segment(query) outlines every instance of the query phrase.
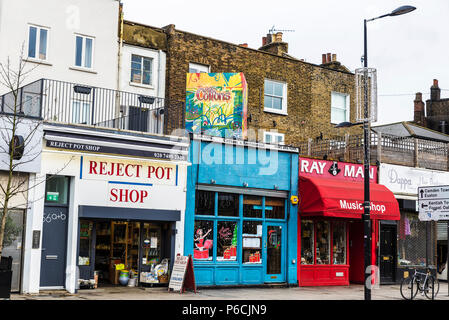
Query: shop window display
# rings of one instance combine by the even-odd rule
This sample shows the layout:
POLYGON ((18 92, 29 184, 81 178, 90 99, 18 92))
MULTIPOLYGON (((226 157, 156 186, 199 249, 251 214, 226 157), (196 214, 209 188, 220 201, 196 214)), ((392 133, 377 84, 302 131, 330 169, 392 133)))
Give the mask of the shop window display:
POLYGON ((194 258, 201 260, 212 260, 213 256, 213 221, 207 220, 196 220, 194 230, 195 230, 194 239, 194 258))
POLYGON ((245 217, 258 218, 262 218, 262 197, 245 195, 243 197, 243 216, 245 217))
POLYGON ((243 263, 248 264, 262 264, 261 250, 262 252, 262 222, 256 221, 243 221, 242 243, 243 249, 243 263))
POLYGON ((265 201, 265 217, 268 219, 284 219, 285 217, 285 199, 281 198, 271 198, 267 197, 265 201))
POLYGON ((221 216, 230 216, 237 217, 239 214, 239 195, 237 194, 223 193, 218 193, 218 215, 221 216))
POLYGON ((346 264, 346 230, 344 222, 334 222, 332 231, 333 259, 333 265, 339 265, 346 264))
POLYGON ((329 251, 330 244, 330 240, 329 221, 317 221, 316 224, 316 264, 330 264, 330 249, 329 251))
POLYGON ((314 225, 313 221, 307 220, 303 220, 301 223, 301 264, 311 265, 314 264, 314 253, 313 255, 314 247, 314 225))
POLYGON ((233 221, 217 221, 217 261, 236 261, 238 237, 238 227, 237 222, 233 221))
POLYGON ((196 191, 195 200, 195 214, 200 215, 214 215, 215 213, 215 192, 199 190, 196 191))
MULTIPOLYGON (((426 222, 419 220, 417 213, 401 212, 401 218, 399 222, 398 235, 398 266, 426 266, 426 241, 427 237, 426 228, 426 222)), ((431 244, 434 244, 435 233, 431 231, 431 244)), ((433 255, 429 255, 429 264, 433 266, 433 255)), ((433 246, 431 246, 431 252, 433 252, 433 246)))

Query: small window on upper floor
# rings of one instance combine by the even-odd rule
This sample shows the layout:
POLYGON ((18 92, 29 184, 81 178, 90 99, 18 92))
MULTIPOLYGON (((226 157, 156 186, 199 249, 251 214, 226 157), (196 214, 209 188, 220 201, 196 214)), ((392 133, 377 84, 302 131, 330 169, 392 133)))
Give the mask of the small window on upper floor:
POLYGON ((189 63, 189 73, 208 73, 210 72, 210 68, 208 65, 204 65, 195 63, 189 63))
POLYGON ((275 144, 284 145, 285 139, 285 135, 281 133, 265 131, 264 133, 263 142, 266 143, 271 144, 275 144))
POLYGON ((344 122, 350 122, 350 96, 347 94, 335 92, 331 92, 331 124, 338 124, 344 122))
POLYGON ((287 84, 284 82, 276 81, 265 79, 264 88, 264 111, 267 112, 277 113, 287 115, 287 84))
POLYGON ((141 56, 133 54, 131 58, 131 82, 146 85, 152 85, 152 67, 153 59, 151 58, 141 56))
POLYGON ((30 25, 29 28, 28 52, 28 58, 45 61, 49 58, 47 53, 48 49, 48 45, 49 29, 47 28, 30 25))
POLYGON ((94 42, 94 38, 81 35, 75 35, 75 66, 83 68, 93 69, 93 60, 94 42))

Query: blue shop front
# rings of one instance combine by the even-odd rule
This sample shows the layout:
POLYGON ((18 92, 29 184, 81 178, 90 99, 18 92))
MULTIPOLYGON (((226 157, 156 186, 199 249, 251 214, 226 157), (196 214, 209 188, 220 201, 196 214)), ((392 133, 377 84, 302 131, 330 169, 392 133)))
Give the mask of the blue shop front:
POLYGON ((189 156, 192 165, 188 168, 187 187, 187 204, 185 218, 184 253, 193 256, 196 285, 201 286, 240 285, 255 285, 267 283, 284 283, 297 285, 297 203, 298 177, 298 152, 297 148, 200 135, 193 135, 189 156))

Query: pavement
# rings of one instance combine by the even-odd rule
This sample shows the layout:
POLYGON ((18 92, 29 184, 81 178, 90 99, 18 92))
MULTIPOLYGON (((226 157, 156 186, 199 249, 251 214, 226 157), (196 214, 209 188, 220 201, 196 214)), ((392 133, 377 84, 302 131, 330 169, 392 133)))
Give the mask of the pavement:
MULTIPOLYGON (((166 287, 157 287, 149 288, 116 286, 100 287, 96 289, 84 289, 80 290, 75 294, 71 294, 65 291, 43 291, 38 294, 11 294, 11 300, 199 300, 203 301, 208 300, 364 300, 364 286, 354 284, 349 286, 292 287, 260 287, 216 288, 199 288, 196 293, 192 292, 186 292, 182 294, 178 292, 168 292, 166 287)), ((372 300, 403 300, 400 291, 399 285, 382 285, 376 289, 372 289, 372 300)), ((440 282, 440 291, 435 300, 449 300, 448 291, 448 287, 446 282, 440 282)), ((414 300, 429 300, 419 293, 414 300)))

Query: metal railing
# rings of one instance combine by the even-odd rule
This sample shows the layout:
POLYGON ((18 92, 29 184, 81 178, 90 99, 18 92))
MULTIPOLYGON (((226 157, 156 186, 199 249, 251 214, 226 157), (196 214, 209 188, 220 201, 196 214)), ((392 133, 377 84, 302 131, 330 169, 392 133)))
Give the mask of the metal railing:
MULTIPOLYGON (((411 137, 402 137, 391 135, 371 132, 370 139, 370 162, 373 163, 379 162, 447 171, 449 168, 449 143, 411 137)), ((363 145, 363 135, 345 135, 347 136, 337 137, 330 139, 311 139, 299 143, 300 155, 305 156, 341 161, 345 161, 363 163, 364 152, 363 145)))
POLYGON ((164 118, 167 112, 164 99, 140 94, 109 89, 49 79, 41 79, 24 86, 17 91, 17 104, 11 91, 0 97, 1 112, 5 114, 17 114, 32 118, 39 118, 47 121, 71 124, 83 124, 101 127, 113 128, 153 133, 163 133, 164 125, 164 118))

